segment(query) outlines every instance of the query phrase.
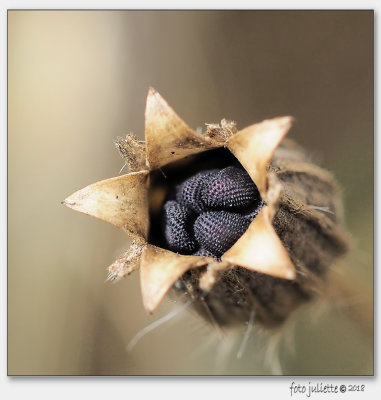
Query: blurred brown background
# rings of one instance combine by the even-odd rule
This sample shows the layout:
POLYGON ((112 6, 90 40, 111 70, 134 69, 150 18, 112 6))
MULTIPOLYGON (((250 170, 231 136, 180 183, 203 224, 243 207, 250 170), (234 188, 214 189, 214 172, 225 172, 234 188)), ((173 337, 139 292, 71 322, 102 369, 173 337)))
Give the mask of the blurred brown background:
POLYGON ((8 374, 267 374, 279 372, 280 365, 284 374, 373 374, 372 300, 373 289, 373 11, 8 11, 8 374), (266 356, 273 343, 259 330, 253 333, 241 359, 235 358, 243 332, 238 332, 231 351, 227 351, 229 339, 221 341, 201 321, 186 312, 147 335, 128 354, 126 346, 134 334, 176 306, 168 299, 154 316, 147 316, 143 310, 137 273, 117 284, 105 284, 106 268, 128 245, 125 235, 110 225, 74 212, 60 205, 60 201, 76 190, 90 183, 117 175, 123 163, 112 142, 115 137, 132 132, 143 138, 145 98, 150 85, 156 88, 192 127, 204 126, 204 122, 217 122, 224 117, 233 119, 242 127, 268 117, 291 114, 298 120, 290 136, 309 149, 313 156, 336 175, 344 190, 347 227, 353 238, 353 250, 337 267, 350 290, 351 299, 360 311, 356 318, 347 312, 348 303, 325 307, 313 306, 301 312, 289 337, 294 339, 294 353, 284 340, 275 352, 280 357, 266 356))

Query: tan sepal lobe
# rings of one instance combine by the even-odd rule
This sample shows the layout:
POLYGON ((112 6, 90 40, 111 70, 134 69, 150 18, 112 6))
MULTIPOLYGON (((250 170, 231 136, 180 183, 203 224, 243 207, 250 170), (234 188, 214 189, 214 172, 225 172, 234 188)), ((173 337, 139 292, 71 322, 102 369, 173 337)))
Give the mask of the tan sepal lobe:
POLYGON ((221 258, 222 260, 238 266, 246 268, 250 270, 285 279, 293 280, 296 276, 295 268, 284 246, 275 231, 271 223, 271 208, 265 205, 260 212, 250 225, 248 229, 244 234, 221 258))
POLYGON ((109 273, 108 274, 107 281, 116 281, 130 274, 134 271, 138 269, 140 265, 140 258, 143 250, 143 246, 135 243, 133 243, 130 247, 127 252, 126 252, 116 260, 107 268, 109 273))
POLYGON ((143 302, 145 309, 150 313, 154 312, 174 283, 189 269, 203 266, 215 260, 211 258, 194 256, 188 256, 180 255, 152 245, 147 245, 143 251, 141 258, 140 271, 140 277, 143 302))
POLYGON ((145 115, 145 133, 147 153, 147 162, 151 170, 159 168, 169 163, 193 154, 220 146, 222 144, 216 144, 212 139, 208 138, 201 134, 197 133, 188 126, 175 112, 161 96, 152 88, 148 92, 145 115))
POLYGON ((146 164, 146 151, 145 142, 139 140, 136 136, 132 134, 128 134, 125 138, 119 137, 115 140, 115 145, 119 152, 121 156, 129 167, 130 172, 137 172, 148 168, 146 164))
POLYGON ((250 126, 240 131, 230 138, 227 146, 231 152, 235 155, 251 177, 257 186, 263 199, 267 202, 267 169, 274 153, 278 146, 289 130, 293 122, 293 117, 286 116, 263 121, 259 123, 250 126))
POLYGON ((74 193, 63 201, 63 204, 75 210, 95 217, 110 223, 122 229, 137 242, 143 243, 146 241, 148 229, 148 210, 147 191, 146 184, 148 172, 143 171, 119 176, 94 183, 74 193))

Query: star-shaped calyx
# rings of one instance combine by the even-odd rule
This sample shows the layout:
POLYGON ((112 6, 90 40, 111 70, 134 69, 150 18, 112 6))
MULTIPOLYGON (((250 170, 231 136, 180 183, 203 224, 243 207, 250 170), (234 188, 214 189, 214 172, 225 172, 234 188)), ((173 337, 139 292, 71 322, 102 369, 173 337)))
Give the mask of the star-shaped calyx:
POLYGON ((206 134, 198 133, 189 127, 154 89, 150 89, 148 93, 145 116, 145 143, 130 135, 117 141, 117 147, 130 168, 130 173, 98 182, 81 189, 64 200, 63 204, 78 211, 106 221, 124 230, 133 241, 132 247, 109 267, 109 278, 113 280, 127 275, 136 269, 140 269, 141 288, 144 306, 148 312, 153 312, 158 306, 175 282, 187 271, 194 268, 207 267, 200 279, 200 287, 206 291, 211 290, 221 272, 235 266, 280 278, 291 280, 295 278, 296 271, 288 253, 274 229, 271 222, 276 210, 282 187, 276 176, 268 171, 269 165, 275 151, 289 130, 293 121, 292 117, 286 116, 263 121, 236 132, 235 125, 224 119, 220 125, 209 125, 206 134), (158 201, 162 206, 165 199, 156 193, 158 199, 151 199, 149 193, 151 173, 172 163, 206 151, 226 147, 244 168, 257 187, 264 204, 241 237, 219 258, 194 255, 182 255, 148 243, 150 218, 149 217, 150 204, 158 201))

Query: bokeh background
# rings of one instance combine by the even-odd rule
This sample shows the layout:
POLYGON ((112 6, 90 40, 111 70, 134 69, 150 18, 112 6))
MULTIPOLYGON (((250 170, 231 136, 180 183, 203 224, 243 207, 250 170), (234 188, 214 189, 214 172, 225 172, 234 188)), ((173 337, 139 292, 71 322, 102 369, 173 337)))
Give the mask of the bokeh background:
POLYGON ((243 374, 366 375, 373 372, 373 11, 8 11, 8 374, 15 375, 243 374), (179 305, 167 299, 154 316, 148 316, 143 309, 137 273, 116 284, 105 283, 106 267, 129 246, 124 233, 110 225, 74 212, 59 203, 74 191, 96 181, 117 175, 123 163, 113 144, 113 138, 132 132, 143 139, 145 98, 150 85, 156 88, 192 127, 203 127, 205 122, 217 122, 224 117, 233 119, 242 127, 263 119, 280 115, 293 115, 297 121, 289 136, 308 148, 314 158, 334 173, 343 188, 347 228, 352 238, 352 251, 333 268, 340 289, 347 297, 313 304, 298 313, 293 324, 273 336, 255 328, 241 358, 235 357, 244 331, 231 332, 221 340, 213 330, 187 310, 147 335, 128 353, 125 348, 137 332, 179 305))

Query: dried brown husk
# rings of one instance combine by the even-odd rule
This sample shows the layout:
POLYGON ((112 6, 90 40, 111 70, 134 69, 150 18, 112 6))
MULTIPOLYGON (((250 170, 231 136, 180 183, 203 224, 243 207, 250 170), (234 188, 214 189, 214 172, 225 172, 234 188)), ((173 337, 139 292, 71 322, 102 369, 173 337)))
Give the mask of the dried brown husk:
MULTIPOLYGON (((340 227, 342 220, 342 210, 339 190, 331 174, 309 162, 305 154, 292 141, 286 141, 275 154, 268 168, 268 174, 274 174, 269 186, 281 185, 282 189, 273 210, 274 214, 271 223, 295 267, 296 273, 294 280, 280 279, 274 274, 267 274, 234 265, 222 272, 213 287, 206 295, 199 288, 199 281, 204 279, 199 271, 191 270, 182 279, 184 286, 189 293, 198 312, 208 320, 212 314, 215 321, 222 326, 242 323, 249 320, 252 312, 255 311, 255 320, 268 327, 276 326, 285 321, 293 310, 325 291, 327 274, 334 260, 345 253, 348 247, 347 236, 340 227)), ((253 256, 260 246, 254 251, 249 236, 243 241, 244 235, 234 246, 242 265, 253 256)), ((256 228, 257 217, 249 228, 256 228)))
POLYGON ((293 122, 292 117, 280 117, 260 122, 238 132, 233 122, 224 120, 219 124, 209 124, 205 135, 192 130, 155 90, 151 89, 147 97, 146 118, 146 146, 131 135, 117 141, 117 147, 130 168, 129 174, 96 183, 76 192, 63 202, 67 206, 109 222, 123 229, 133 240, 132 248, 109 267, 109 278, 114 281, 140 268, 143 302, 148 312, 153 312, 176 282, 175 290, 191 298, 195 309, 209 321, 223 325, 232 325, 247 321, 254 312, 256 320, 267 326, 273 326, 283 322, 294 309, 320 292, 325 282, 327 270, 335 258, 343 254, 347 248, 347 240, 340 226, 342 213, 339 193, 335 181, 329 173, 310 162, 302 150, 290 141, 283 140, 293 122), (191 162, 192 156, 221 147, 228 148, 241 163, 258 187, 265 204, 242 237, 222 257, 220 262, 211 258, 180 255, 147 243, 149 224, 149 210, 160 210, 165 197, 165 190, 154 190, 147 194, 150 187, 149 173, 176 161, 191 162))

